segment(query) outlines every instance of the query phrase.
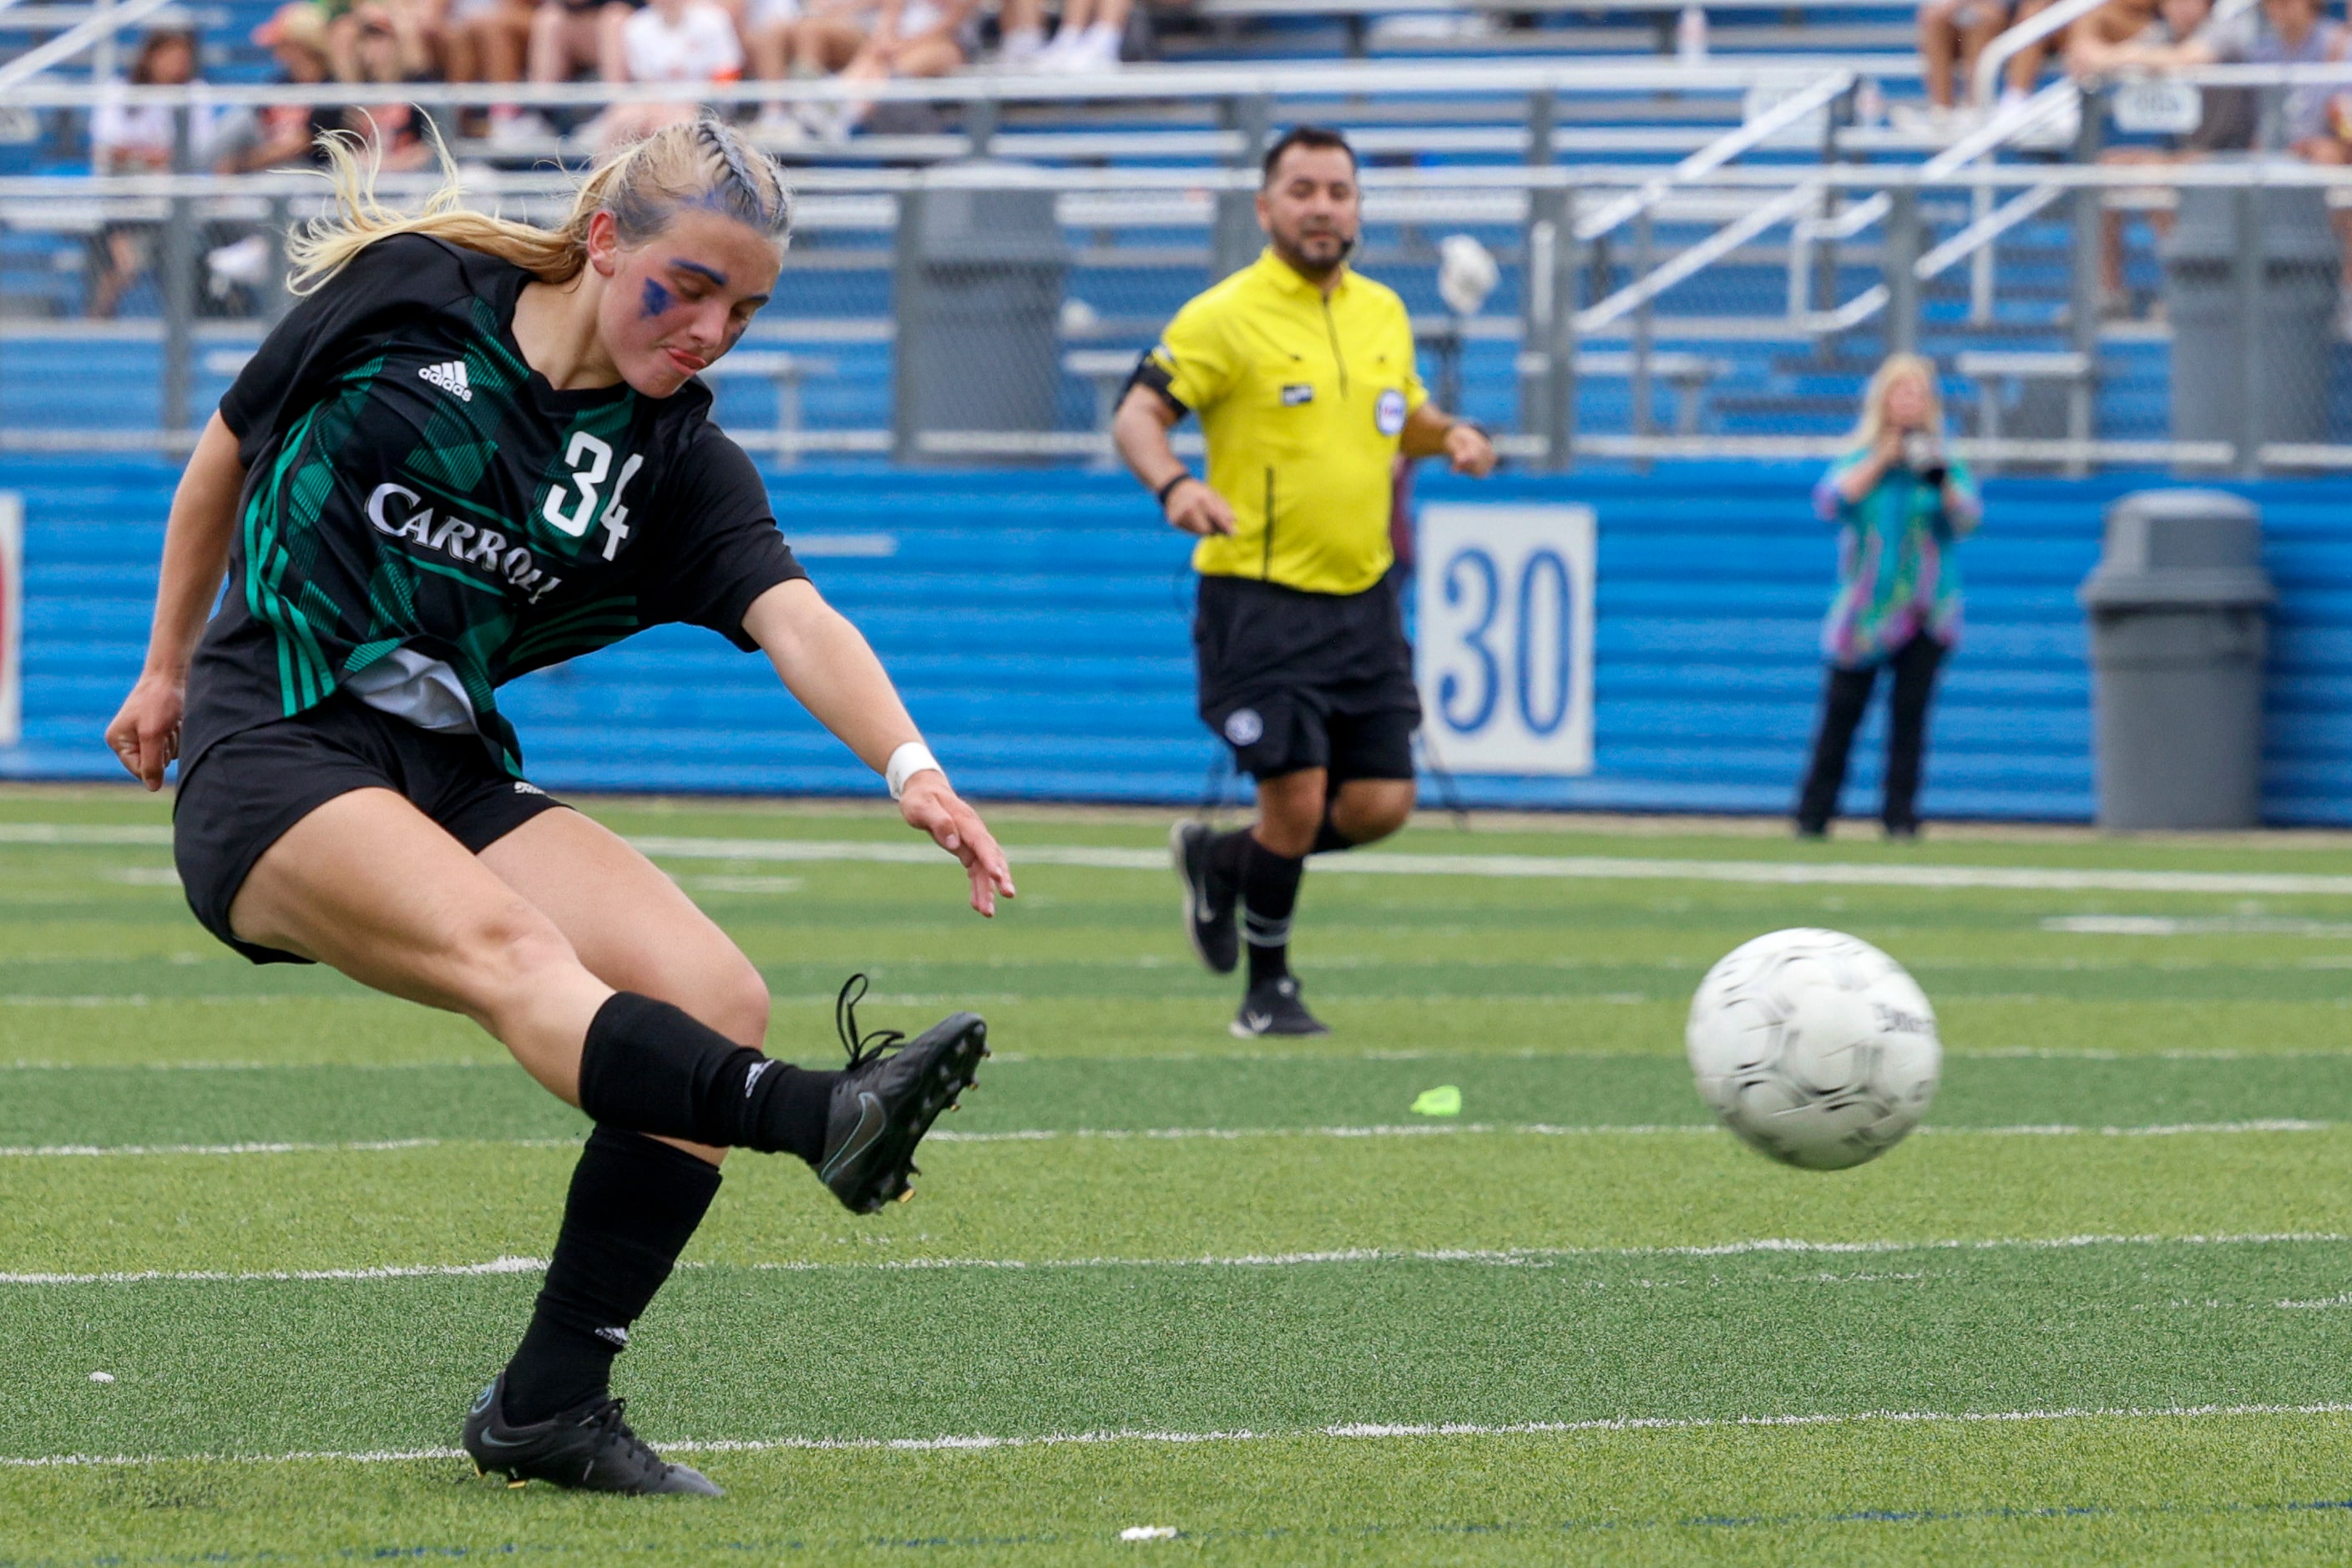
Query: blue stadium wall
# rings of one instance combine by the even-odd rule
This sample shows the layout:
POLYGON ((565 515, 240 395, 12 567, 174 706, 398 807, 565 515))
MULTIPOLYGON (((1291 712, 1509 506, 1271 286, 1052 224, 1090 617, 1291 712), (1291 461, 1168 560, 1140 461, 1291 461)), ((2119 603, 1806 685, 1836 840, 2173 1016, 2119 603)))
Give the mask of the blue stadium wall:
MULTIPOLYGON (((959 784, 978 796, 1172 803, 1196 801, 1220 774, 1219 751, 1191 710, 1187 552, 1133 486, 1115 476, 1063 472, 919 473, 809 468, 771 471, 778 512, 824 590, 876 642, 959 784)), ((1676 467, 1654 474, 1508 475, 1481 486, 1428 473, 1420 499, 1583 500, 1600 516, 1596 662, 1596 772, 1571 781, 1462 777, 1461 797, 1478 805, 1774 813, 1787 809, 1806 750, 1821 679, 1815 637, 1833 565, 1832 535, 1810 515, 1811 467, 1676 467)), ((2074 590, 2096 560, 2102 508, 2115 496, 2163 478, 2070 483, 2013 478, 1989 485, 1987 526, 1966 548, 1968 633, 1935 709, 1926 807, 1934 816, 2084 820, 2094 809, 2085 637, 2074 590)), ((766 664, 698 629, 668 628, 518 683, 507 698, 534 777, 555 789, 868 794, 875 783, 782 693, 766 664)), ((0 464, 0 487, 24 494, 27 515, 25 742, 0 753, 0 777, 119 779, 99 731, 139 666, 171 472, 151 461, 19 460, 0 464)), ((2283 588, 2269 668, 2265 814, 2274 823, 2352 823, 2352 484, 2283 481, 2242 488, 2264 509, 2268 565, 2283 588)), ((1848 810, 1873 808, 1882 734, 1875 716, 1858 750, 1848 810)))

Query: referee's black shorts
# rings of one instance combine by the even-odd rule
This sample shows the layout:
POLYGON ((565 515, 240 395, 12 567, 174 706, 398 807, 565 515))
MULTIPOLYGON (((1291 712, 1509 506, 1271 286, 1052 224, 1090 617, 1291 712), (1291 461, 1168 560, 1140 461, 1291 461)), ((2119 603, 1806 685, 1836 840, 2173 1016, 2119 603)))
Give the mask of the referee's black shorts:
POLYGON ((1200 578, 1193 632, 1199 672, 1199 711, 1204 722, 1233 750, 1238 767, 1260 781, 1313 768, 1328 769, 1331 789, 1351 779, 1411 780, 1414 775, 1411 742, 1422 716, 1396 585, 1387 580, 1356 595, 1315 594, 1250 579, 1204 574, 1200 578))
POLYGON ((338 692, 309 711, 223 737, 207 748, 178 786, 173 804, 173 854, 187 901, 200 923, 220 941, 255 963, 310 962, 293 953, 242 941, 231 931, 230 910, 242 884, 262 855, 302 817, 340 795, 364 788, 386 788, 404 796, 475 855, 535 816, 562 803, 501 771, 478 736, 428 731, 338 692))

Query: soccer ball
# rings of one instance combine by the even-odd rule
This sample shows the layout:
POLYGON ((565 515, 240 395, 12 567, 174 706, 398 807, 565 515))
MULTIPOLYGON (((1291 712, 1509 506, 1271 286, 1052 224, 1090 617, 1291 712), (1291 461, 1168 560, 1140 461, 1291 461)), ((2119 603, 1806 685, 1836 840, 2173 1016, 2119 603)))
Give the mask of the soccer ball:
POLYGON ((1914 979, 1887 954, 1853 936, 1827 930, 1793 928, 1759 937, 1732 951, 1707 973, 1694 996, 1686 1028, 1687 1055, 1701 1095, 1739 1138, 1782 1163, 1811 1170, 1843 1169, 1873 1160, 1902 1139, 1918 1121, 1937 1089, 1942 1056, 1931 1006, 1914 979))

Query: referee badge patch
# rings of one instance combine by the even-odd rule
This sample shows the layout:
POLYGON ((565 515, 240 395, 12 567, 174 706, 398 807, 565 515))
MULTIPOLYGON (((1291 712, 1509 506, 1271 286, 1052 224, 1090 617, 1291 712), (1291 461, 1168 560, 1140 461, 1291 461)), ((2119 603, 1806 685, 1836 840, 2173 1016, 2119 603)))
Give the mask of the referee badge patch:
POLYGON ((1227 716, 1223 726, 1223 736, 1235 747, 1247 747, 1258 742, 1264 735, 1264 722, 1258 711, 1253 708, 1244 707, 1235 710, 1227 716))
POLYGON ((1407 419, 1406 400, 1402 391, 1393 388, 1382 391, 1376 403, 1375 410, 1376 426, 1383 437, 1395 437, 1402 431, 1407 419))

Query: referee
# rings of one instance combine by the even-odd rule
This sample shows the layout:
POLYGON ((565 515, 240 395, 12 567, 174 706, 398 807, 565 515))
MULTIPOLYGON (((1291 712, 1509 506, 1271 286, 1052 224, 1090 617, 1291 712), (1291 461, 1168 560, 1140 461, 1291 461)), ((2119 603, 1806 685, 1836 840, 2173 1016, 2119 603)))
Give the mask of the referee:
POLYGON ((1239 1037, 1323 1035, 1288 970, 1287 942, 1306 856, 1382 839, 1405 823, 1415 800, 1411 741, 1421 717, 1397 592, 1389 580, 1397 458, 1444 454, 1456 472, 1486 477, 1496 458, 1485 433, 1432 405, 1417 373, 1411 321, 1394 291, 1348 268, 1362 224, 1355 157, 1343 135, 1299 126, 1266 153, 1255 214, 1270 242, 1257 260, 1186 303, 1139 364, 1114 421, 1118 450, 1173 526, 1200 539, 1192 561, 1200 579, 1194 630, 1201 716, 1257 782, 1258 819, 1252 827, 1218 836, 1196 821, 1171 830, 1171 850, 1185 889, 1188 935, 1212 971, 1231 973, 1248 946, 1248 987, 1232 1031, 1239 1037), (1201 417, 1209 457, 1206 479, 1193 475, 1172 453, 1168 431, 1189 412, 1201 417))

